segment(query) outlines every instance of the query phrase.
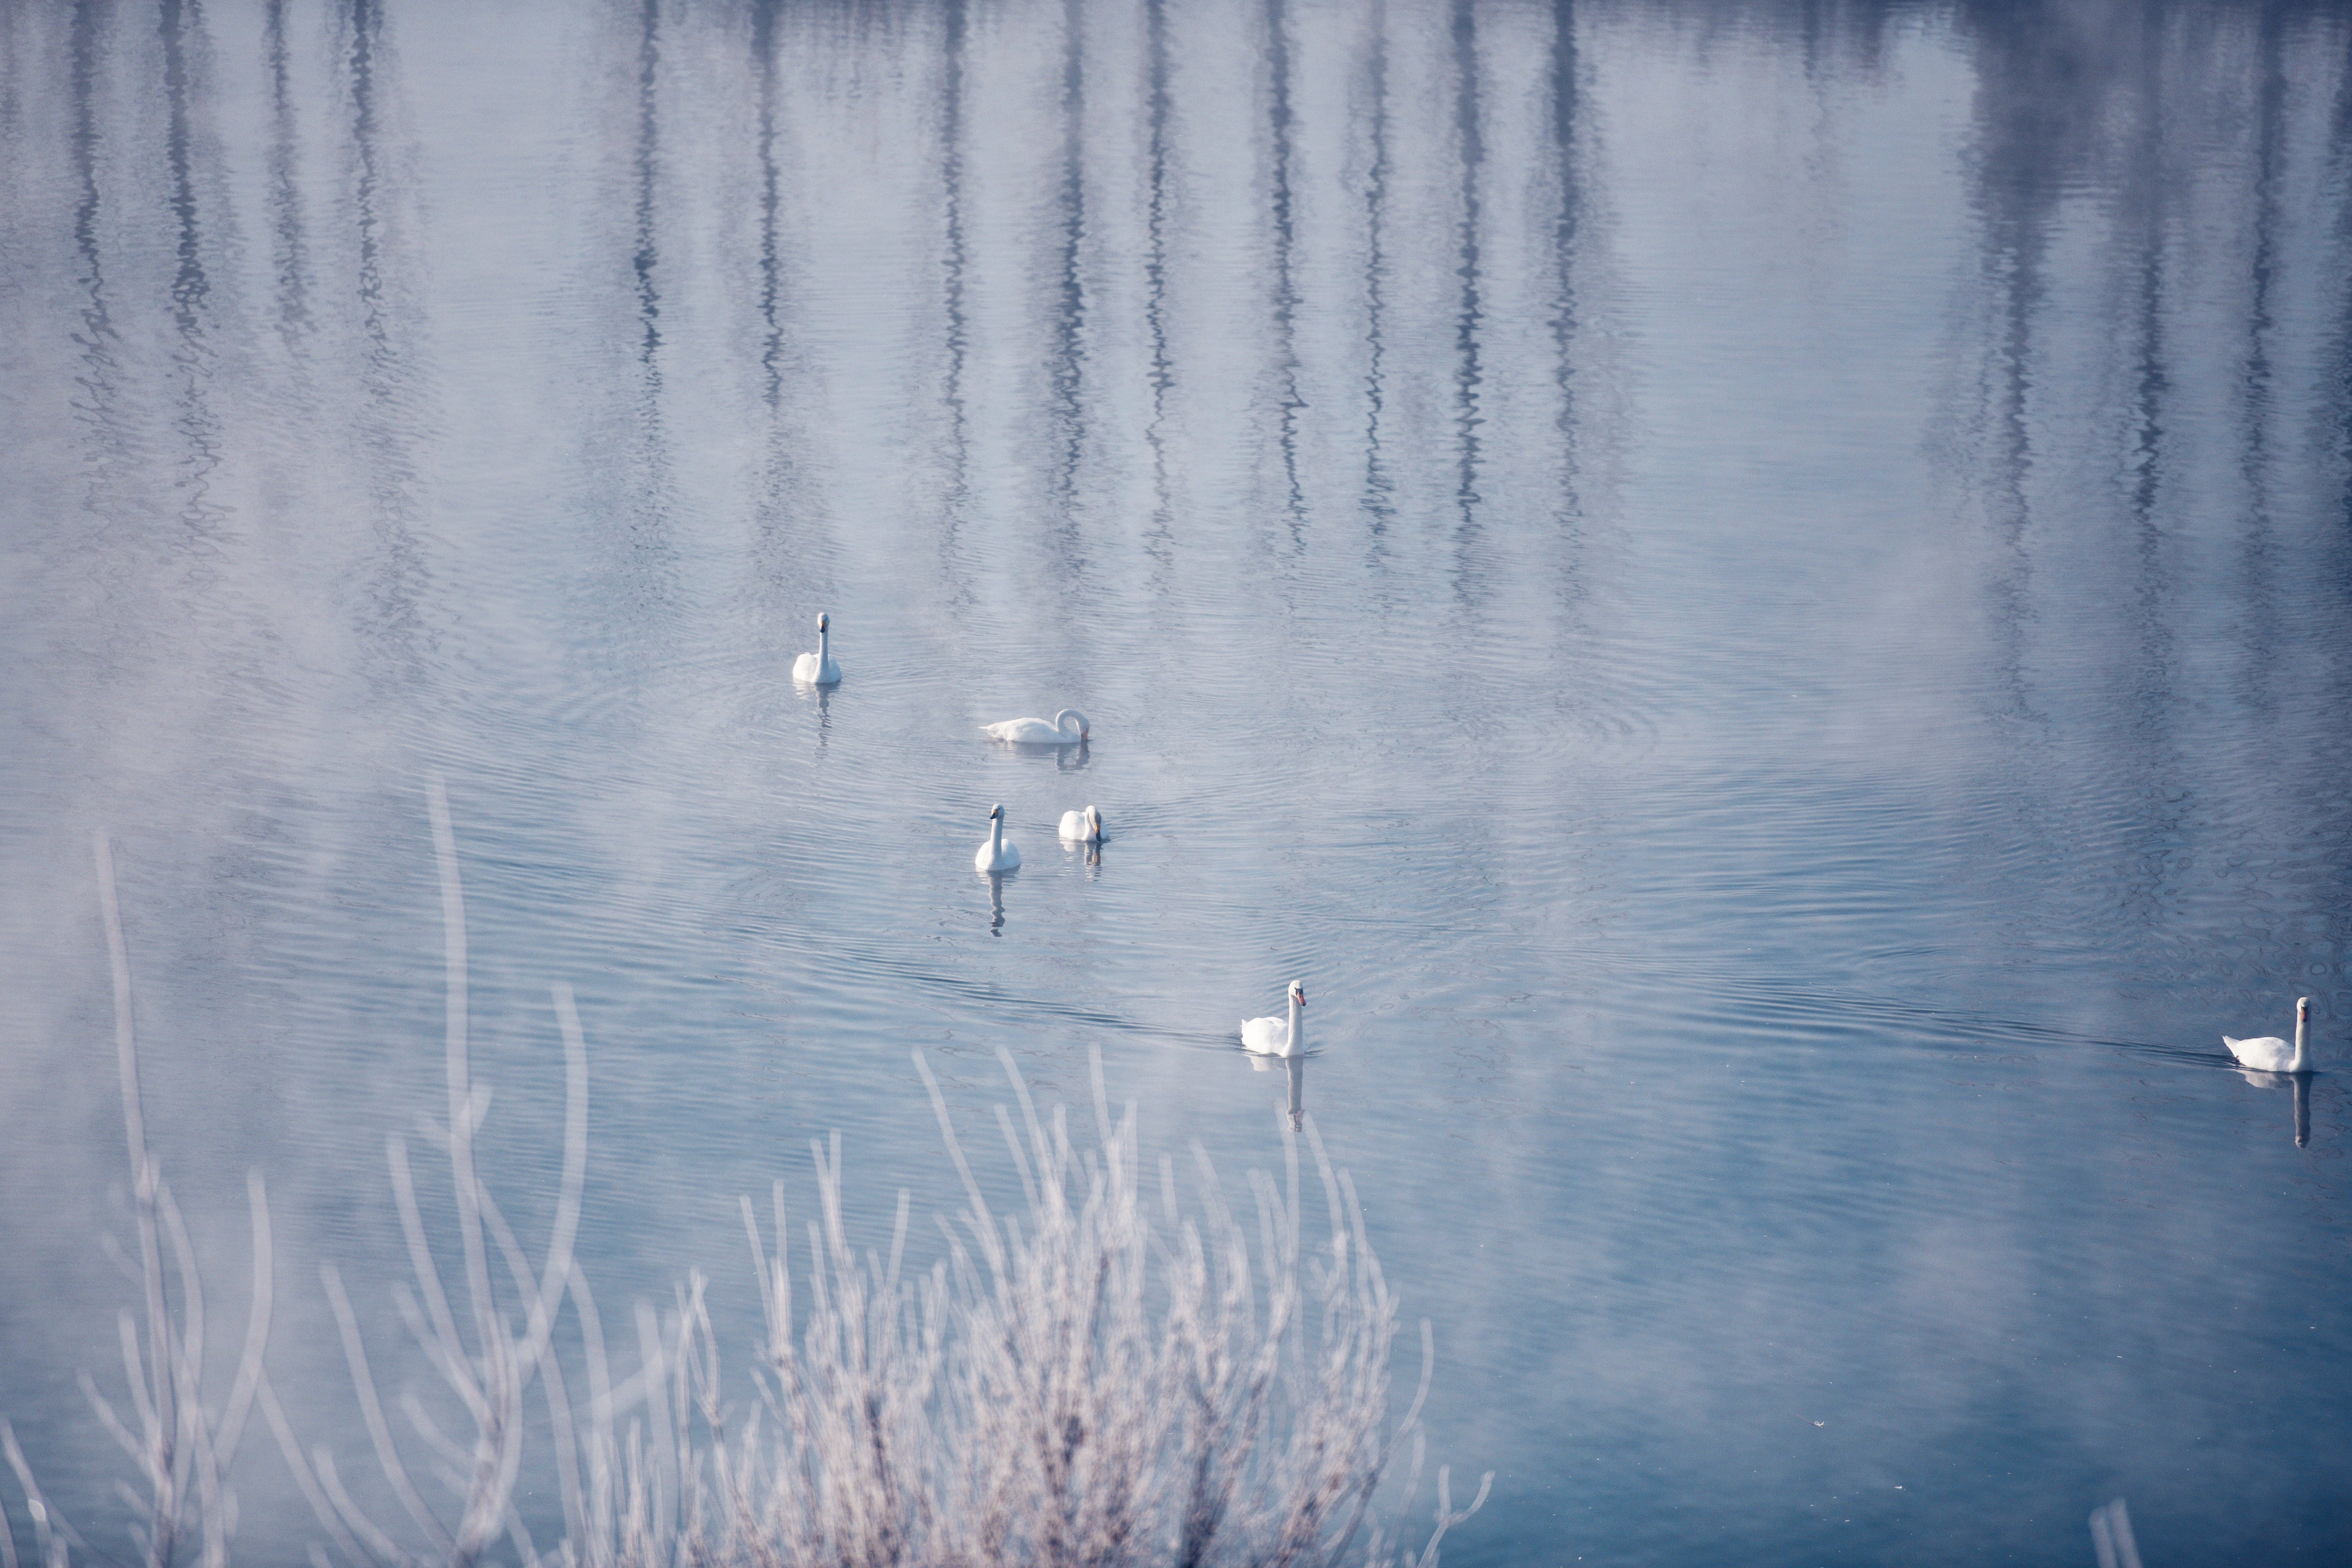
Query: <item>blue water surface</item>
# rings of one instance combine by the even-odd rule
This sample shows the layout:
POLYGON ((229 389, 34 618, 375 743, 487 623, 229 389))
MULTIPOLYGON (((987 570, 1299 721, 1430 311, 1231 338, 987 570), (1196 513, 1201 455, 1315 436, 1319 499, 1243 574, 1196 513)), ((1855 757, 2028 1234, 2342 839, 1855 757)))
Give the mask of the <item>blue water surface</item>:
MULTIPOLYGON (((757 1315, 737 1207, 839 1130, 859 1235, 961 1200, 912 1058, 920 1051, 975 1148, 992 1140, 1005 1050, 1043 1100, 1087 1104, 1090 1051, 1156 1155, 1202 1144, 1229 1180, 1279 1164, 1291 1080, 1239 1050, 1237 1024, 1308 989, 1302 1106, 1355 1183, 1407 1321, 1433 1326, 1433 1459, 1496 1480, 1447 1562, 1660 1565, 2090 1563, 2089 1510, 2123 1497, 2150 1563, 2352 1561, 2352 1200, 2343 1075, 2257 1083, 2230 1069, 2221 1035, 2284 1034, 2306 994, 2324 1068, 2344 1059, 2352 933, 2352 28, 2336 6, 2300 4, 1234 3, 510 5, 92 3, 0 8, 0 1404, 59 1509, 126 1552, 118 1454, 75 1383, 122 1387, 114 1314, 136 1297, 98 1240, 130 1215, 93 832, 118 865, 150 1134, 205 1258, 220 1353, 243 1324, 247 1169, 268 1177, 279 1262, 271 1374, 307 1437, 368 1464, 318 1266, 340 1269, 399 1388, 401 1240, 384 1151, 443 1113, 443 931, 425 787, 446 778, 465 888, 485 1162, 520 1226, 543 1234, 558 1179, 564 1073, 548 987, 573 986, 590 1044, 592 1157, 583 1257, 615 1321, 700 1268, 744 1346, 757 1315), (1091 721, 1085 747, 1016 752, 978 726, 1071 705, 1091 721), (823 693, 786 679, 824 610, 846 678, 823 693), (992 885, 971 859, 1000 801, 1024 866, 992 885), (1110 826, 1098 855, 1055 843, 1059 814, 1093 802, 1110 826)), ((240 1467, 243 1557, 294 1562, 315 1530, 266 1441, 240 1467)))

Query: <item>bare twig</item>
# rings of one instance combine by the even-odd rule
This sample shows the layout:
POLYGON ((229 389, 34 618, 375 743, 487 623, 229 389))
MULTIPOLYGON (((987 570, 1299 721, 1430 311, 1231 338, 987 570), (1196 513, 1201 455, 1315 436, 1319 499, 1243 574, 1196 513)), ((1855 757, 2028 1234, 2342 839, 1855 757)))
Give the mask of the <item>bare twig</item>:
MULTIPOLYGON (((1237 1215, 1198 1146, 1190 1210, 1167 1159, 1147 1202, 1132 1103, 1114 1121, 1098 1055, 1089 1064, 1093 1142, 1074 1140, 1069 1109, 1039 1106, 1008 1055, 1009 1104, 994 1110, 1019 1204, 992 1207, 928 1065, 915 1058, 965 1198, 929 1266, 909 1258, 911 1196, 900 1191, 886 1247, 859 1250, 845 1222, 846 1172, 839 1136, 811 1146, 816 1204, 805 1215, 805 1266, 795 1266, 781 1182, 766 1231, 750 1198, 740 1205, 764 1321, 749 1407, 730 1405, 704 1279, 692 1274, 666 1309, 635 1306, 635 1363, 617 1374, 577 1258, 587 1149, 586 1046, 571 991, 551 989, 567 1076, 562 1170, 545 1248, 534 1258, 484 1183, 475 1154, 489 1097, 470 1077, 464 889, 445 787, 427 784, 444 924, 446 1125, 425 1130, 448 1158, 457 1235, 436 1237, 402 1138, 387 1140, 387 1169, 412 1279, 394 1302, 447 1398, 394 1390, 412 1432, 394 1436, 354 1305, 333 1265, 320 1270, 377 1468, 412 1533, 404 1543, 365 1514, 324 1447, 303 1450, 262 1363, 271 1319, 269 1212, 258 1173, 247 1179, 255 1247, 253 1312, 218 1420, 203 1403, 205 1320, 195 1248, 147 1149, 130 1021, 129 970, 103 839, 98 848, 117 998, 117 1053, 137 1195, 136 1279, 145 1310, 121 1320, 127 1406, 88 1386, 93 1407, 137 1467, 148 1568, 201 1540, 203 1568, 226 1568, 235 1511, 227 1477, 255 1405, 327 1538, 310 1556, 369 1568, 471 1564, 506 1542, 519 1562, 579 1568, 918 1568, 1145 1564, 1433 1568, 1444 1537, 1485 1504, 1493 1476, 1459 1509, 1443 1468, 1427 1528, 1405 1526, 1421 1467, 1435 1342, 1423 1321, 1420 1376, 1400 1418, 1391 1418, 1390 1363, 1398 1315, 1353 1187, 1309 1121, 1284 1125, 1281 1173, 1249 1175, 1250 1205, 1237 1215), (552 1471, 564 1540, 543 1556, 527 1521, 525 1393, 536 1378, 545 1400, 533 1477, 552 1471), (1307 1218, 1309 1162, 1322 1194, 1319 1226, 1307 1218), (460 1258, 462 1294, 436 1259, 460 1258)), ((3 1421, 0 1443, 27 1495, 43 1568, 88 1549, 54 1514, 3 1421)))

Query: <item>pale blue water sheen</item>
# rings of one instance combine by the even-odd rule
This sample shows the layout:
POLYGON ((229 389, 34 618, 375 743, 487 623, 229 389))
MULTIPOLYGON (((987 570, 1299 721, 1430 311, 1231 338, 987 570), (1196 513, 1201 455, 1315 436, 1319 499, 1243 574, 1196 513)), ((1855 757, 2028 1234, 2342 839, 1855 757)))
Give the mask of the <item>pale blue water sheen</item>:
MULTIPOLYGON (((116 1457, 73 1384, 121 1384, 111 1314, 131 1295, 94 1239, 125 1212, 92 828, 115 837, 156 1143, 208 1255, 220 1324, 242 1310, 244 1169, 265 1170, 280 1225, 276 1379, 307 1433, 368 1466, 315 1269, 341 1267, 391 1363, 401 1253, 383 1145, 438 1105, 441 936, 422 780, 446 773, 465 866, 493 1176, 532 1227, 551 1202, 562 1085, 546 984, 576 985, 594 1056, 588 1266, 612 1312, 705 1268, 731 1324, 750 1310, 735 1205, 840 1128, 865 1218, 954 1200, 908 1054, 921 1048, 983 1138, 1004 1046, 1048 1098, 1081 1097, 1089 1047, 1162 1149, 1204 1142, 1230 1176, 1276 1159, 1285 1075, 1252 1072, 1234 1026, 1307 984, 1307 1107, 1359 1183, 1406 1311, 1436 1323, 1435 1455, 1498 1480, 1453 1563, 2088 1563, 2087 1511, 2122 1495, 2151 1564, 2352 1558, 2352 1111, 2339 1070, 2314 1079, 2301 1148, 2288 1095, 2226 1071, 2221 1033, 2284 1033, 2308 993, 2324 1058, 2352 1063, 2352 80, 2344 16, 2315 4, 1199 4, 488 6, 417 0, 0 6, 0 1402, 65 1508, 120 1542, 116 1457), (1093 744, 1060 758, 991 749, 978 724, 1068 704, 1092 718, 1093 744), (824 609, 846 679, 822 697, 783 679, 824 609), (971 860, 998 800, 1025 863, 995 894, 971 860), (1093 801, 1110 825, 1097 864, 1052 841, 1059 812, 1093 801)), ((285 1561, 310 1531, 264 1437, 241 1469, 249 1560, 285 1561)))

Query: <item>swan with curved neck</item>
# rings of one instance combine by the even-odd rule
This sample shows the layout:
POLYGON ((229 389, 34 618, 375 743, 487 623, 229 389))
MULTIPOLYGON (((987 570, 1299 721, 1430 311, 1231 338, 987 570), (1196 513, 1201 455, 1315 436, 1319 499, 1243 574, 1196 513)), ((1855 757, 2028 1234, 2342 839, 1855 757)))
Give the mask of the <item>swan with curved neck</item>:
POLYGON ((979 847, 974 855, 975 868, 982 873, 1003 872, 1018 868, 1021 856, 1016 847, 1004 840, 1003 834, 1003 808, 1000 804, 993 806, 990 814, 991 830, 989 838, 979 847))
POLYGON ((1246 1020, 1241 1026, 1242 1040, 1245 1050, 1285 1058, 1304 1055, 1303 1018, 1306 998, 1302 984, 1295 979, 1288 988, 1288 1017, 1267 1016, 1246 1020))
POLYGON ((1060 820, 1059 836, 1062 840, 1082 843, 1099 843, 1104 837, 1102 817, 1096 807, 1090 805, 1082 810, 1065 811, 1060 820))
POLYGON ((2223 1036, 2224 1044, 2238 1062, 2245 1068, 2263 1071, 2301 1074, 2313 1070, 2308 1047, 2309 997, 2298 997, 2294 1046, 2291 1052, 2285 1041, 2276 1037, 2239 1039, 2223 1036))
POLYGON ((982 725, 983 731, 995 740, 1019 744, 1067 746, 1081 743, 1088 738, 1091 727, 1085 715, 1073 708, 1061 709, 1051 722, 1030 716, 982 725))
POLYGON ((799 683, 821 686, 837 684, 842 679, 840 667, 829 653, 829 614, 821 613, 817 620, 819 647, 814 653, 803 652, 797 657, 793 670, 793 679, 799 683))

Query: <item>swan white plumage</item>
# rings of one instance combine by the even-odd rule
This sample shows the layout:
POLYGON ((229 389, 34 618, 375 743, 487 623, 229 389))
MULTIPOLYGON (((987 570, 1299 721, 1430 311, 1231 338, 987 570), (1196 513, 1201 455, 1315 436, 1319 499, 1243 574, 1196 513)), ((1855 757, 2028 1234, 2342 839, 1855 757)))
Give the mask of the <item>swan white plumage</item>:
POLYGON ((829 616, 822 612, 818 617, 819 648, 814 653, 803 652, 797 657, 793 670, 793 679, 799 683, 815 685, 837 684, 842 679, 840 667, 829 653, 829 616))
POLYGON ((1307 1002, 1302 984, 1295 979, 1288 987, 1288 1018, 1267 1016, 1246 1020, 1240 1026, 1244 1049, 1257 1053, 1289 1058, 1303 1054, 1303 1011, 1307 1002))
POLYGON ((1104 837, 1102 818, 1097 808, 1089 804, 1083 811, 1076 810, 1066 811, 1060 819, 1059 836, 1062 840, 1084 843, 1099 843, 1104 837))
POLYGON ((1018 848, 1003 839, 1003 809, 1001 804, 993 806, 990 815, 992 824, 990 837, 975 852, 974 860, 976 869, 982 873, 1003 872, 1017 868, 1021 861, 1018 848))
POLYGON ((2304 1073, 2311 1070, 2307 1039, 2309 998, 2302 997, 2297 1000, 2294 1040, 2291 1051, 2285 1040, 2273 1037, 2238 1039, 2223 1036, 2224 1044, 2242 1067, 2265 1072, 2304 1073))
POLYGON ((1051 745, 1076 745, 1089 737, 1089 724, 1085 715, 1074 709, 1066 708, 1059 710, 1052 721, 1028 717, 1004 721, 982 726, 983 731, 995 740, 1021 744, 1051 745), (1066 724, 1066 721, 1075 721, 1074 724, 1066 724))

